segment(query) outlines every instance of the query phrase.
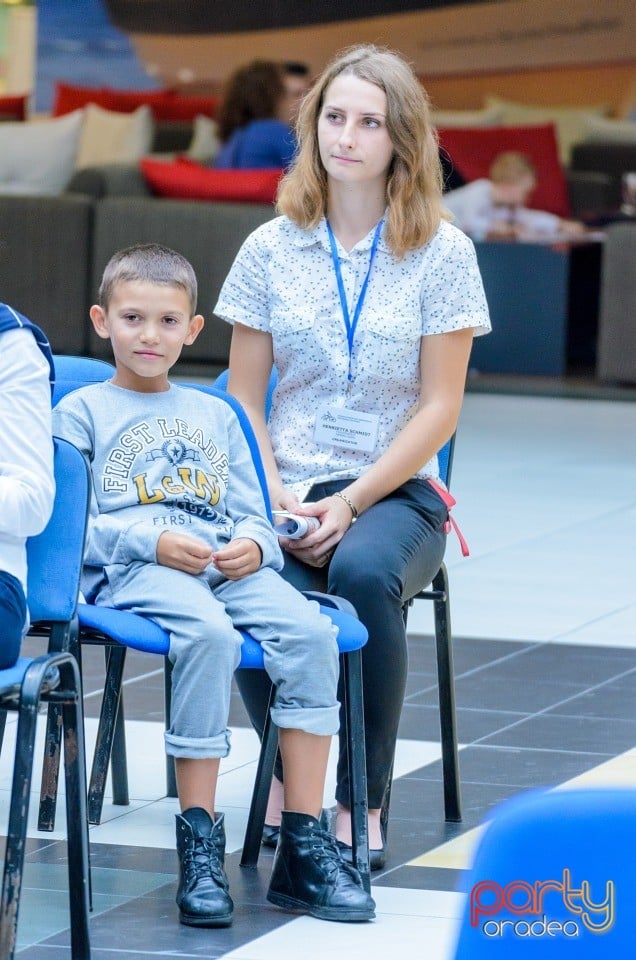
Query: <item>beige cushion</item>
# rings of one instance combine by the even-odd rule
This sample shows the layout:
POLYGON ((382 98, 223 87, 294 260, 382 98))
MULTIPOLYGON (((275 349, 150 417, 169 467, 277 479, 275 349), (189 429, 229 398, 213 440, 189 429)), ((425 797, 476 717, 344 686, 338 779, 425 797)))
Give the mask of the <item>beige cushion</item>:
POLYGON ((572 146, 585 138, 588 122, 595 117, 602 117, 610 111, 607 105, 595 105, 580 107, 528 105, 506 100, 495 96, 489 96, 485 101, 487 107, 497 108, 501 111, 502 123, 506 125, 517 125, 554 123, 556 128, 561 162, 565 165, 569 164, 572 146))
POLYGON ((498 107, 488 107, 480 110, 433 110, 431 116, 433 124, 437 127, 445 128, 493 126, 499 124, 502 120, 502 114, 498 107))
POLYGON ((636 121, 624 120, 613 120, 595 117, 589 120, 587 125, 586 138, 587 141, 620 143, 636 144, 636 121))
POLYGON ((218 132, 218 126, 214 120, 204 115, 197 115, 194 120, 192 138, 186 154, 189 159, 202 163, 210 163, 215 157, 219 147, 218 132))
POLYGON ((47 195, 56 195, 62 192, 73 174, 83 119, 83 111, 79 110, 59 118, 22 122, 5 122, 0 124, 0 194, 47 195))
POLYGON ((84 109, 84 119, 76 165, 77 169, 113 163, 136 163, 151 150, 154 128, 152 113, 149 106, 144 105, 129 114, 107 110, 94 104, 88 104, 84 109))

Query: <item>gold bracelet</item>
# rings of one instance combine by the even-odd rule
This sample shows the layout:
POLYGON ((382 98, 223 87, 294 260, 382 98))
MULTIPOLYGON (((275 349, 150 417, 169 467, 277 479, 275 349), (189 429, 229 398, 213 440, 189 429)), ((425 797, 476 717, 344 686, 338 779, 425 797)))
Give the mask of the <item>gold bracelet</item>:
POLYGON ((351 500, 345 493, 340 491, 337 491, 332 495, 343 500, 347 505, 350 509, 353 516, 353 520, 356 520, 358 517, 358 511, 354 504, 351 500))

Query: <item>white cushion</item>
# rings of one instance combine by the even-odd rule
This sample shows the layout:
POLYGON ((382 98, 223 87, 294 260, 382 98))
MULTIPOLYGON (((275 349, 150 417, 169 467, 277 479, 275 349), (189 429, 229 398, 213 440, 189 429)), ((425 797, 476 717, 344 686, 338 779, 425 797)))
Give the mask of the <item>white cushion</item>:
POLYGON ((588 122, 595 117, 602 117, 610 111, 608 105, 594 105, 582 107, 528 105, 506 100, 495 96, 490 96, 485 99, 486 106, 497 108, 501 111, 503 125, 517 125, 555 123, 561 162, 567 166, 570 160, 571 148, 574 144, 583 140, 586 134, 588 122))
POLYGON ((22 122, 5 122, 0 124, 0 194, 56 195, 62 192, 73 175, 84 113, 79 110, 59 118, 22 122))
POLYGON ((136 163, 151 150, 154 129, 154 125, 151 108, 144 104, 131 113, 110 111, 91 103, 84 108, 84 121, 76 164, 77 169, 87 167, 115 163, 136 163))
POLYGON ((594 117, 589 120, 587 125, 586 140, 588 141, 636 144, 636 120, 613 120, 594 117))
POLYGON ((204 115, 197 115, 194 120, 192 138, 187 151, 188 158, 201 163, 209 163, 214 159, 219 148, 218 129, 217 123, 212 119, 204 115))
POLYGON ((460 127, 464 128, 492 126, 499 124, 502 120, 502 111, 496 107, 488 107, 480 110, 432 110, 431 117, 433 125, 442 128, 455 128, 460 127))

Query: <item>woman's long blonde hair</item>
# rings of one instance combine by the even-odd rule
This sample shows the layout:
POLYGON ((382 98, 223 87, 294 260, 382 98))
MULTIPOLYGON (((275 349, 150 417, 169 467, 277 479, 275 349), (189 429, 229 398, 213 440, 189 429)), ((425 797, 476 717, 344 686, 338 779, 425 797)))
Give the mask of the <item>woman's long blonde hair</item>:
POLYGON ((397 258, 408 250, 420 247, 431 239, 445 215, 442 206, 442 176, 436 131, 431 123, 428 96, 410 66, 398 53, 367 44, 350 47, 331 61, 305 98, 300 109, 296 129, 298 148, 296 159, 281 183, 277 203, 278 211, 287 216, 303 229, 312 229, 326 213, 328 194, 327 176, 319 154, 317 125, 327 89, 336 77, 345 73, 374 84, 385 93, 387 103, 386 126, 395 151, 388 173, 386 192, 388 212, 386 240, 397 258))

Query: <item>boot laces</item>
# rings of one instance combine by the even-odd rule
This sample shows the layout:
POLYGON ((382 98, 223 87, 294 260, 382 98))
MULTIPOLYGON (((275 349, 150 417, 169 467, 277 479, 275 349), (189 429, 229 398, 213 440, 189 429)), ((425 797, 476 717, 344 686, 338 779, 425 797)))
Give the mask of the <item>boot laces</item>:
POLYGON ((337 845, 336 839, 330 832, 318 830, 313 833, 311 843, 311 849, 314 855, 314 859, 324 868, 330 879, 334 879, 339 873, 345 873, 355 878, 358 872, 343 860, 337 845))
POLYGON ((226 890, 228 889, 228 882, 213 839, 209 837, 196 837, 193 845, 184 852, 183 861, 183 868, 187 875, 189 883, 196 883, 210 877, 216 884, 226 890))

